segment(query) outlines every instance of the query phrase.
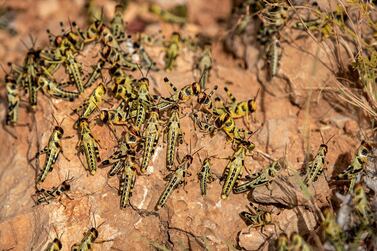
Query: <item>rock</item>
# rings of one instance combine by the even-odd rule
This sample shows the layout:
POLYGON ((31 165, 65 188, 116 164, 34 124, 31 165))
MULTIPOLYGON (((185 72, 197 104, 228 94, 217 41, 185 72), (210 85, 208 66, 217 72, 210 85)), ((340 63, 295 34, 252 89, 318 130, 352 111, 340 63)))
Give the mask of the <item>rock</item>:
POLYGON ((277 179, 273 182, 271 184, 269 188, 266 186, 258 187, 252 191, 252 198, 255 202, 265 204, 278 204, 286 207, 293 208, 297 206, 310 206, 310 203, 308 203, 308 195, 312 195, 318 202, 320 204, 316 204, 320 207, 323 205, 327 204, 327 198, 329 198, 331 194, 329 189, 328 184, 323 176, 320 176, 318 180, 312 184, 314 185, 309 187, 308 191, 301 189, 299 184, 301 178, 298 176, 291 176, 277 179))
POLYGON ((252 251, 255 250, 268 250, 265 245, 263 249, 262 248, 263 244, 267 241, 266 236, 262 234, 260 230, 254 229, 250 229, 250 232, 247 228, 240 231, 238 238, 239 238, 239 243, 240 247, 244 248, 244 249, 252 251))
POLYGON ((58 10, 60 6, 59 7, 59 2, 56 0, 50 0, 48 1, 40 1, 38 5, 38 9, 39 15, 43 18, 49 17, 52 14, 58 10))
POLYGON ((259 141, 264 145, 268 144, 268 145, 273 151, 280 148, 283 148, 290 143, 290 138, 292 130, 295 125, 295 119, 291 118, 287 118, 283 119, 271 119, 266 121, 265 125, 257 135, 259 141))
POLYGON ((271 247, 269 247, 274 241, 268 242, 266 241, 276 239, 279 234, 283 231, 289 235, 293 232, 298 232, 303 235, 313 231, 317 223, 314 214, 310 211, 301 206, 293 209, 285 209, 281 211, 278 215, 272 215, 272 223, 263 227, 263 231, 260 227, 256 228, 251 228, 247 227, 241 230, 238 237, 239 241, 239 245, 243 248, 247 250, 271 250, 271 247))
POLYGON ((326 124, 330 124, 334 125, 338 128, 339 128, 343 129, 346 123, 346 122, 350 120, 351 119, 343 115, 337 114, 335 115, 330 117, 325 120, 321 121, 326 124))
POLYGON ((359 131, 359 125, 356 121, 352 120, 349 120, 344 123, 344 129, 345 133, 349 135, 354 137, 357 136, 357 135, 359 131))

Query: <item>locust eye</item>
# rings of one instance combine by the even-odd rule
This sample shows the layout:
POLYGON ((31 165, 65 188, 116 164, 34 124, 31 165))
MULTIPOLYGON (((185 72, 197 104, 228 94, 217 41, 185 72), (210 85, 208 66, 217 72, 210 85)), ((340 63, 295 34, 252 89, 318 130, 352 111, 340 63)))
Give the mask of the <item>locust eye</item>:
POLYGON ((98 230, 93 227, 92 229, 91 227, 91 233, 92 231, 95 237, 95 240, 98 236, 99 235, 98 230))
POLYGON ((200 83, 195 82, 193 88, 194 94, 197 95, 201 92, 201 88, 199 84, 200 83))
POLYGON ((70 184, 65 183, 63 187, 64 189, 64 191, 66 191, 70 190, 70 184))
POLYGON ((64 131, 62 127, 58 126, 57 125, 54 129, 54 130, 60 132, 58 133, 62 135, 63 133, 64 135, 64 131))
POLYGON ((367 149, 363 149, 361 153, 363 153, 361 154, 365 156, 368 155, 369 151, 367 149))
POLYGON ((256 110, 256 103, 254 99, 252 99, 248 101, 248 107, 250 112, 255 112, 256 110))

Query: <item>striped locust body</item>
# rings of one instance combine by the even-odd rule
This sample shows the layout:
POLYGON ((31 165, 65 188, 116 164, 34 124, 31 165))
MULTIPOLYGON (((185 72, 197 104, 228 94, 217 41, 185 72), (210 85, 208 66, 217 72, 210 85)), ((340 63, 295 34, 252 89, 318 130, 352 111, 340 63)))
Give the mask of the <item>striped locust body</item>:
POLYGON ((81 110, 82 108, 83 112, 80 118, 88 118, 99 106, 102 102, 105 94, 106 94, 106 87, 101 83, 95 88, 89 97, 84 103, 82 107, 78 108, 81 110))
POLYGON ((34 202, 35 200, 35 205, 48 204, 53 200, 58 198, 62 195, 67 193, 70 189, 71 187, 70 183, 72 180, 72 178, 64 181, 58 187, 54 187, 48 190, 42 189, 37 190, 35 194, 33 196, 34 202))
POLYGON ((17 122, 19 113, 19 109, 20 99, 17 83, 16 80, 10 75, 8 73, 5 77, 5 85, 7 92, 7 112, 5 122, 6 125, 15 125, 17 122))
POLYGON ((237 186, 233 189, 234 193, 241 193, 246 192, 260 186, 266 185, 273 181, 274 179, 281 170, 283 165, 283 161, 279 160, 273 162, 268 166, 265 168, 260 172, 256 173, 251 176, 250 181, 247 182, 237 186))
POLYGON ((55 163, 61 151, 62 151, 61 142, 62 136, 63 138, 64 131, 60 126, 56 126, 53 131, 51 135, 47 146, 42 150, 37 153, 35 157, 39 159, 39 155, 44 153, 46 156, 45 162, 43 168, 42 168, 40 173, 37 178, 36 183, 39 183, 44 181, 47 176, 52 170, 55 163))
POLYGON ((120 178, 119 190, 120 200, 120 208, 126 208, 129 202, 130 197, 132 196, 132 191, 134 187, 136 180, 136 169, 134 161, 131 159, 134 157, 129 157, 126 161, 125 165, 120 178))
POLYGON ((214 179, 211 171, 211 167, 210 158, 206 158, 203 162, 202 167, 199 173, 198 173, 200 188, 202 196, 207 194, 207 183, 214 181, 214 179))
POLYGON ((66 56, 65 61, 68 74, 71 82, 75 84, 77 88, 80 93, 84 92, 84 88, 82 76, 83 73, 82 66, 75 58, 71 51, 68 50, 66 54, 66 56))
POLYGON ((271 39, 266 48, 267 62, 268 60, 269 70, 269 74, 271 79, 277 75, 278 73, 280 61, 282 55, 282 51, 281 47, 280 42, 276 35, 273 35, 271 39))
POLYGON ((87 162, 87 166, 85 168, 89 171, 91 175, 95 174, 97 170, 97 162, 99 162, 100 161, 99 150, 97 142, 93 136, 90 129, 88 121, 86 118, 80 118, 78 124, 79 130, 80 140, 78 144, 79 148, 79 151, 84 153, 87 162))
POLYGON ((181 184, 183 183, 188 169, 193 161, 193 157, 190 155, 186 155, 183 159, 181 163, 175 171, 167 176, 168 180, 169 179, 167 184, 157 203, 156 208, 158 210, 162 208, 166 204, 167 200, 175 189, 181 184))
POLYGON ((149 164, 150 160, 153 155, 158 141, 159 133, 159 116, 158 111, 152 111, 149 116, 149 119, 147 120, 146 127, 144 131, 143 140, 144 138, 144 146, 142 159, 141 166, 141 172, 145 172, 146 171, 149 164))
POLYGON ((38 77, 38 82, 42 89, 44 93, 52 96, 56 98, 64 99, 70 101, 72 101, 79 97, 80 93, 75 92, 66 90, 62 89, 64 88, 59 87, 59 85, 56 81, 48 79, 48 78, 42 75, 38 77))
POLYGON ((46 249, 43 250, 46 251, 58 251, 62 250, 63 245, 62 245, 61 241, 57 238, 56 237, 53 241, 48 244, 46 249))
POLYGON ((271 224, 272 220, 272 217, 270 213, 265 211, 263 211, 250 204, 251 206, 251 208, 249 208, 249 210, 251 212, 243 211, 240 213, 240 217, 245 221, 245 223, 251 227, 259 227, 271 224))
POLYGON ((359 147, 355 156, 351 163, 346 169, 343 173, 339 174, 337 178, 342 179, 348 179, 350 182, 349 191, 352 192, 357 181, 358 175, 362 172, 365 165, 368 161, 368 157, 370 156, 372 147, 365 141, 362 141, 360 147, 359 147))
POLYGON ((167 133, 167 143, 166 162, 166 166, 168 170, 171 170, 174 164, 174 161, 176 153, 177 144, 182 141, 182 132, 180 126, 180 121, 178 108, 174 108, 171 113, 171 115, 168 122, 167 133))
POLYGON ((317 154, 312 161, 308 163, 306 171, 306 175, 304 179, 304 183, 306 184, 310 184, 316 181, 321 174, 323 173, 325 161, 325 158, 328 151, 328 148, 326 144, 321 144, 317 153, 317 154))
POLYGON ((228 164, 225 169, 223 177, 225 181, 224 182, 221 194, 221 199, 226 199, 230 194, 233 188, 236 184, 238 180, 242 175, 242 174, 244 167, 244 162, 247 150, 250 149, 251 145, 247 146, 243 144, 239 144, 237 149, 234 153, 228 164))
POLYGON ((71 247, 71 251, 87 251, 92 250, 92 246, 96 239, 98 238, 99 234, 98 230, 96 228, 92 227, 92 228, 85 232, 84 235, 83 240, 82 238, 81 242, 75 244, 71 247))

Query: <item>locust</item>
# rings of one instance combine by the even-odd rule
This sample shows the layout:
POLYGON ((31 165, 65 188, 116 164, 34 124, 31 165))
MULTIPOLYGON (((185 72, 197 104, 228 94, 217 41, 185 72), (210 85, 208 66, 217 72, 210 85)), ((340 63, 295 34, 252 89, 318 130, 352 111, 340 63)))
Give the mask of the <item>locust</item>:
POLYGON ((47 72, 52 73, 59 67, 61 63, 64 63, 67 72, 71 83, 75 84, 79 92, 80 93, 84 92, 84 89, 82 77, 83 72, 81 63, 77 62, 76 57, 75 59, 74 51, 76 51, 75 47, 67 38, 63 38, 59 36, 55 40, 58 44, 58 49, 53 53, 52 57, 47 55, 46 53, 44 54, 45 62, 50 63, 50 66, 47 68, 47 72))
POLYGON ((141 59, 141 61, 143 66, 147 69, 149 69, 153 71, 157 71, 159 70, 156 66, 156 64, 150 56, 142 45, 141 44, 138 51, 141 59))
POLYGON ((194 83, 182 87, 178 94, 178 99, 183 102, 187 102, 189 100, 194 96, 198 96, 201 92, 202 90, 200 84, 197 82, 192 82, 194 83))
POLYGON ((337 176, 338 179, 347 179, 350 181, 349 190, 351 193, 357 181, 358 176, 363 170, 365 164, 366 164, 371 153, 371 145, 366 142, 367 141, 362 141, 360 147, 359 147, 355 156, 351 163, 346 169, 345 171, 337 176))
POLYGON ((179 111, 178 107, 174 107, 171 112, 171 114, 168 122, 166 136, 167 141, 166 160, 166 166, 168 170, 171 170, 174 164, 174 160, 176 153, 177 143, 183 144, 183 134, 181 130, 180 125, 179 111))
POLYGON ((58 83, 54 80, 50 79, 47 77, 43 75, 39 75, 37 78, 38 85, 41 86, 43 93, 46 94, 50 95, 56 98, 64 99, 69 101, 73 101, 77 98, 79 97, 80 93, 66 90, 60 87, 59 88, 59 83, 58 83))
POLYGON ((323 211, 324 219, 322 222, 322 227, 324 234, 328 239, 337 251, 344 250, 345 242, 344 244, 345 238, 344 233, 340 226, 337 224, 335 216, 333 210, 329 208, 325 208, 323 211))
POLYGON ((270 213, 265 211, 263 211, 250 204, 251 206, 251 208, 249 208, 250 212, 244 211, 243 210, 240 214, 240 216, 246 223, 246 224, 252 227, 259 227, 271 224, 272 220, 272 217, 270 213))
POLYGON ((289 6, 283 1, 274 1, 277 3, 273 4, 271 0, 271 2, 266 2, 265 4, 265 8, 262 12, 261 16, 264 26, 270 29, 274 29, 277 32, 284 26, 287 21, 288 15, 288 8, 289 6))
POLYGON ((101 29, 104 24, 102 19, 95 19, 83 33, 82 31, 82 35, 84 38, 84 43, 89 43, 98 40, 100 36, 100 31, 101 29))
MULTIPOLYGON (((43 62, 43 67, 47 68, 46 69, 45 72, 48 72, 50 76, 51 75, 57 71, 60 67, 63 62, 61 59, 63 58, 63 56, 59 48, 53 48, 55 49, 46 50, 42 50, 40 54, 40 56, 43 62)), ((50 31, 48 30, 47 30, 48 32, 50 31)))
POLYGON ((234 28, 234 34, 239 35, 243 34, 246 30, 246 29, 251 21, 252 21, 252 15, 250 15, 250 7, 246 5, 244 13, 238 18, 236 25, 234 28))
POLYGON ((134 156, 137 151, 138 153, 138 150, 140 138, 132 129, 129 129, 123 136, 121 140, 119 142, 117 146, 117 150, 111 155, 109 159, 102 161, 101 166, 113 165, 112 166, 112 167, 109 171, 108 176, 111 177, 118 174, 122 171, 123 171, 125 164, 126 164, 127 156, 134 156))
POLYGON ((201 169, 198 173, 199 182, 200 186, 200 190, 202 195, 207 195, 207 183, 213 182, 214 180, 213 173, 212 175, 211 168, 210 157, 204 159, 201 169))
POLYGON ((109 241, 113 241, 113 239, 98 241, 96 241, 99 235, 99 228, 106 222, 101 223, 97 228, 96 225, 94 214, 93 216, 94 220, 94 226, 92 227, 88 230, 84 232, 82 240, 80 242, 76 243, 71 247, 71 251, 87 251, 92 250, 92 245, 95 243, 101 243, 109 241))
POLYGON ((112 68, 111 68, 109 72, 112 77, 113 81, 113 85, 110 87, 115 98, 120 99, 126 102, 130 101, 128 100, 133 100, 137 98, 137 92, 133 86, 134 80, 132 76, 128 75, 122 70, 121 69, 119 65, 116 65, 112 68))
POLYGON ((187 174, 188 169, 192 163, 193 159, 192 155, 185 155, 180 164, 174 172, 169 174, 166 178, 169 179, 167 184, 158 201, 156 207, 157 210, 161 209, 165 205, 167 200, 172 193, 178 186, 184 182, 184 179, 187 174))
POLYGON ((126 161, 125 165, 121 174, 119 187, 120 203, 120 208, 126 208, 129 202, 129 200, 132 195, 132 191, 134 187, 136 180, 136 165, 134 161, 134 157, 133 156, 129 156, 126 161))
POLYGON ((135 70, 139 67, 138 66, 137 64, 133 62, 132 55, 130 55, 124 54, 119 44, 108 27, 102 25, 101 30, 101 40, 104 45, 104 46, 101 51, 101 53, 102 57, 106 59, 111 65, 118 64, 131 70, 135 70))
POLYGON ((128 120, 127 112, 119 110, 120 109, 116 109, 112 110, 101 110, 99 117, 102 122, 104 123, 108 123, 112 125, 125 125, 128 123, 127 118, 128 120))
POLYGON ((126 102, 124 101, 122 101, 119 106, 115 109, 111 110, 101 110, 99 115, 99 119, 104 123, 108 123, 112 125, 126 125, 127 123, 128 115, 126 109, 126 102))
POLYGON ((100 7, 95 4, 95 1, 91 0, 86 0, 85 3, 84 7, 86 12, 86 16, 88 24, 91 24, 101 19, 102 16, 100 7))
POLYGON ((106 46, 103 46, 100 53, 103 59, 104 58, 110 65, 118 64, 132 71, 137 69, 138 65, 132 62, 131 59, 126 58, 125 55, 121 54, 120 50, 116 48, 118 47, 113 47, 109 45, 104 45, 106 46))
POLYGON ((275 247, 277 251, 288 251, 288 240, 289 242, 287 234, 283 233, 280 233, 275 243, 275 247))
POLYGON ((145 121, 147 114, 148 111, 151 105, 151 101, 152 99, 149 93, 149 80, 146 78, 141 78, 138 82, 138 90, 137 107, 135 121, 135 126, 138 128, 142 127, 141 126, 145 121))
POLYGON ((43 189, 38 189, 34 195, 33 196, 34 201, 36 206, 39 205, 44 204, 48 204, 53 200, 58 198, 64 194, 69 198, 70 198, 67 194, 68 190, 69 192, 71 187, 70 183, 73 179, 74 178, 70 178, 65 180, 57 187, 53 187, 50 189, 46 190, 42 188, 43 189))
POLYGON ((37 104, 37 92, 39 88, 36 81, 36 77, 38 70, 38 61, 40 57, 40 51, 37 51, 32 48, 27 54, 25 59, 24 66, 24 70, 22 74, 23 76, 22 80, 23 84, 27 89, 28 94, 29 98, 29 103, 32 109, 33 110, 34 110, 37 104))
POLYGON ((77 88, 80 93, 84 92, 84 88, 82 76, 83 72, 81 63, 77 62, 73 54, 70 50, 67 50, 65 55, 64 62, 65 62, 67 71, 71 82, 75 84, 77 88))
POLYGON ((89 76, 87 80, 84 85, 84 89, 86 89, 92 86, 95 81, 101 76, 101 71, 105 63, 101 58, 96 65, 92 66, 92 71, 89 76))
POLYGON ((101 166, 112 165, 112 168, 109 170, 108 175, 110 177, 114 176, 118 174, 124 169, 125 163, 125 159, 129 150, 127 145, 125 143, 121 142, 118 145, 119 150, 116 151, 110 158, 103 161, 102 160, 101 166))
POLYGON ((58 36, 53 36, 51 32, 47 30, 50 40, 53 46, 57 47, 57 48, 61 53, 62 55, 66 55, 66 51, 70 51, 76 54, 83 49, 84 45, 84 39, 80 30, 75 21, 71 22, 69 22, 71 28, 67 31, 64 30, 64 26, 63 22, 60 22, 60 24, 63 34, 58 36), (74 30, 75 28, 76 32, 72 30, 74 30), (52 38, 55 37, 55 39, 52 38))
POLYGON ((237 127, 230 111, 230 108, 226 107, 225 107, 223 103, 219 97, 215 98, 216 107, 214 111, 215 118, 214 123, 217 129, 222 129, 231 140, 243 140, 248 136, 252 135, 253 133, 237 127))
POLYGON ((282 55, 282 51, 279 39, 278 39, 277 35, 273 35, 271 38, 269 43, 267 44, 266 51, 267 60, 269 68, 269 73, 270 79, 271 79, 277 75, 278 73, 280 61, 282 55))
POLYGON ((276 177, 281 170, 284 165, 284 160, 281 159, 273 162, 261 171, 254 174, 250 177, 250 181, 247 182, 237 186, 233 189, 234 194, 235 193, 241 193, 246 192, 260 186, 267 185, 271 183, 276 177))
POLYGON ((119 53, 120 51, 120 46, 118 42, 114 36, 110 28, 104 25, 102 25, 100 30, 101 38, 101 42, 105 45, 110 47, 115 50, 119 53))
POLYGON ((124 9, 123 5, 118 4, 115 8, 114 16, 110 24, 112 33, 115 38, 118 42, 119 43, 125 39, 125 29, 123 17, 124 9))
POLYGON ((79 152, 83 152, 85 156, 87 163, 87 167, 84 167, 91 173, 89 174, 93 175, 96 173, 97 169, 97 164, 100 160, 98 144, 96 140, 93 136, 90 129, 88 119, 86 118, 80 118, 78 121, 78 127, 80 138, 79 143, 78 141, 79 152))
POLYGON ((199 83, 195 82, 192 83, 183 87, 179 91, 178 89, 166 76, 164 79, 164 83, 168 84, 172 90, 173 92, 170 97, 166 98, 163 98, 159 97, 160 100, 156 106, 157 109, 161 112, 165 111, 172 108, 177 105, 181 102, 185 102, 189 100, 194 96, 198 96, 201 91, 199 83))
POLYGON ((158 141, 159 135, 159 117, 158 110, 154 109, 149 113, 149 118, 146 122, 145 128, 143 133, 144 147, 141 165, 141 172, 145 172, 146 171, 149 164, 150 160, 153 155, 158 141))
POLYGON ((298 250, 305 251, 309 251, 313 250, 309 244, 305 241, 303 237, 296 232, 293 232, 290 237, 290 242, 288 246, 288 251, 294 251, 298 250))
POLYGON ((62 250, 63 245, 62 245, 61 241, 57 238, 54 238, 54 240, 48 244, 48 245, 44 251, 58 251, 62 250))
POLYGON ((42 154, 46 154, 46 157, 45 162, 42 169, 41 169, 40 173, 37 177, 36 182, 37 184, 43 182, 46 178, 49 173, 53 170, 53 166, 58 158, 59 155, 62 151, 61 140, 63 136, 64 132, 63 128, 60 126, 56 126, 53 130, 49 139, 49 141, 46 147, 45 147, 40 151, 36 153, 35 158, 40 158, 38 157, 42 154))
POLYGON ((328 151, 328 148, 326 144, 321 144, 318 151, 316 155, 312 161, 308 163, 306 170, 306 175, 304 179, 304 182, 306 185, 315 182, 322 173, 323 173, 325 161, 325 158, 328 151))
POLYGON ((204 119, 201 119, 198 114, 199 113, 191 113, 190 116, 195 125, 199 128, 200 131, 204 133, 208 133, 212 135, 213 135, 214 131, 215 133, 216 128, 214 124, 207 120, 209 119, 205 117, 207 116, 204 116, 204 119))
POLYGON ((73 49, 71 46, 71 49, 73 52, 80 51, 84 49, 85 39, 82 32, 75 21, 71 22, 70 23, 70 30, 64 34, 64 37, 68 39, 73 45, 73 49), (73 31, 75 28, 76 32, 73 31))
MULTIPOLYGON (((218 88, 218 87, 219 86, 215 85, 212 91, 208 94, 203 91, 198 94, 197 101, 199 107, 198 110, 211 114, 212 114, 213 106, 212 97, 215 92, 218 88)), ((204 90, 203 88, 202 90, 204 90)))
POLYGON ((253 132, 244 130, 237 127, 234 120, 229 113, 225 112, 224 113, 216 117, 214 124, 217 129, 222 129, 231 140, 243 140, 248 137, 246 136, 250 136, 254 133, 253 132))
POLYGON ((168 85, 170 85, 169 86, 173 92, 174 93, 171 93, 170 97, 166 98, 161 98, 160 96, 158 97, 159 101, 157 105, 156 106, 157 109, 161 112, 168 110, 178 105, 179 101, 179 91, 177 87, 166 77, 164 79, 164 83, 168 85))
POLYGON ((71 251, 87 251, 92 249, 92 246, 96 239, 98 238, 99 234, 98 230, 94 227, 93 227, 88 230, 89 231, 84 232, 84 234, 83 238, 80 242, 75 244, 71 247, 71 251))
POLYGON ((102 102, 105 94, 106 94, 106 87, 101 83, 95 88, 87 100, 84 101, 84 104, 79 107, 79 108, 74 110, 74 112, 77 112, 78 110, 82 110, 83 112, 80 118, 88 118, 99 106, 102 102))
POLYGON ((19 114, 19 110, 20 98, 17 83, 13 76, 9 74, 6 74, 5 79, 5 85, 7 92, 7 112, 5 122, 6 125, 15 125, 17 122, 19 114))
POLYGON ((150 11, 151 12, 158 16, 163 20, 167 22, 173 23, 182 24, 186 23, 186 18, 179 16, 176 15, 167 10, 162 9, 159 5, 155 4, 152 4, 149 9, 150 11))
POLYGON ((225 179, 222 190, 221 194, 221 198, 226 199, 232 191, 233 187, 237 184, 237 180, 242 176, 242 172, 244 168, 244 162, 247 150, 248 151, 252 151, 255 147, 256 146, 252 143, 247 141, 243 141, 238 144, 237 148, 229 162, 224 171, 223 179, 225 179))
POLYGON ((227 94, 231 101, 231 103, 226 105, 226 109, 229 113, 232 118, 234 119, 238 118, 245 117, 246 121, 249 122, 249 114, 252 114, 256 112, 257 108, 256 99, 258 95, 259 91, 257 93, 254 97, 246 101, 243 101, 237 102, 237 100, 227 87, 224 87, 224 90, 227 94))
POLYGON ((210 46, 206 46, 200 58, 197 66, 200 72, 201 77, 199 82, 200 82, 201 89, 205 89, 207 81, 208 81, 209 75, 212 65, 212 59, 210 46))
POLYGON ((176 58, 177 58, 179 54, 180 46, 181 39, 179 33, 175 32, 173 32, 169 41, 165 43, 166 49, 165 55, 164 58, 165 66, 165 70, 172 70, 174 67, 176 63, 176 58))
POLYGON ((362 219, 362 224, 368 225, 371 221, 372 216, 371 212, 372 212, 367 198, 366 193, 361 183, 359 183, 355 185, 355 187, 353 197, 353 204, 356 211, 361 217, 362 219))
POLYGON ((197 96, 201 93, 202 90, 199 83, 198 82, 194 82, 191 84, 186 85, 179 90, 178 89, 166 76, 164 79, 164 83, 168 84, 173 91, 173 93, 169 99, 172 103, 176 104, 178 102, 186 102, 192 98, 192 97, 197 96))

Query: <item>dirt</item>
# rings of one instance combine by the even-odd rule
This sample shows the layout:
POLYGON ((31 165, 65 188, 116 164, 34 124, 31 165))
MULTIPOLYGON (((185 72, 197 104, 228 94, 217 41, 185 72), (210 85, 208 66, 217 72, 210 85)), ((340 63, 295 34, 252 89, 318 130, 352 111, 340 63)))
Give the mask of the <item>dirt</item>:
MULTIPOLYGON (((195 156, 186 185, 173 193, 165 208, 155 213, 154 207, 165 185, 165 146, 161 137, 152 164, 154 172, 150 175, 138 176, 131 201, 132 206, 121 211, 117 193, 118 179, 107 177, 107 169, 99 169, 95 176, 89 176, 76 155, 77 134, 73 127, 73 118, 68 115, 83 99, 70 103, 55 100, 51 101, 40 93, 34 124, 33 115, 21 108, 20 121, 31 124, 31 128, 19 127, 6 129, 18 136, 15 140, 2 126, 0 136, 0 156, 2 160, 0 168, 0 250, 41 250, 47 242, 60 235, 64 250, 68 250, 71 245, 81 240, 84 232, 92 226, 99 226, 100 235, 93 248, 100 250, 153 250, 158 247, 164 247, 174 250, 232 250, 242 248, 248 250, 267 249, 281 229, 306 233, 314 230, 318 225, 314 208, 327 205, 332 191, 324 179, 345 168, 348 162, 341 156, 352 155, 358 145, 358 121, 344 113, 339 113, 322 94, 323 88, 336 88, 336 81, 332 73, 326 66, 332 65, 334 61, 330 49, 325 50, 311 39, 289 40, 295 38, 295 33, 291 31, 282 47, 281 73, 286 77, 267 81, 262 61, 255 46, 247 58, 249 69, 240 68, 240 60, 224 52, 222 42, 218 41, 213 44, 214 67, 208 85, 209 90, 216 84, 220 86, 218 93, 224 97, 223 86, 227 86, 239 100, 247 100, 260 92, 257 98, 258 110, 251 130, 259 130, 251 139, 256 145, 256 150, 246 160, 245 165, 249 172, 259 171, 270 162, 266 156, 276 159, 286 156, 289 166, 271 186, 258 188, 251 194, 232 194, 225 201, 220 198, 222 184, 217 180, 208 186, 208 195, 203 197, 200 193, 197 175, 200 165, 199 158, 195 156), (73 138, 62 140, 65 158, 61 156, 43 186, 50 187, 61 183, 68 174, 75 179, 69 194, 72 200, 63 196, 62 201, 40 206, 33 206, 34 181, 35 177, 34 161, 28 161, 38 149, 45 145, 55 124, 51 113, 62 123, 66 135, 73 138), (312 191, 314 202, 310 202, 299 190, 295 184, 295 178, 303 165, 306 154, 315 154, 322 142, 321 133, 325 141, 333 136, 328 143, 329 150, 326 160, 325 176, 320 179, 312 191), (272 211, 274 225, 266 226, 263 233, 258 229, 248 228, 238 214, 246 209, 250 199, 263 205, 273 203, 268 209, 272 211), (284 195, 280 185, 287 180, 293 184, 284 195)), ((30 44, 28 34, 37 39, 37 47, 47 45, 48 39, 45 31, 48 27, 54 34, 59 32, 59 21, 76 20, 80 26, 85 26, 82 12, 83 1, 37 1, 9 1, 4 4, 17 8, 18 12, 13 25, 19 33, 13 37, 4 31, 0 31, 0 59, 4 67, 7 61, 20 63, 27 50, 22 42, 30 44)), ((194 37, 195 32, 201 31, 211 36, 227 32, 218 20, 226 18, 230 11, 230 1, 189 1, 189 25, 183 28, 158 22, 146 12, 146 3, 130 3, 129 10, 125 15, 126 21, 130 23, 145 14, 147 20, 154 20, 146 31, 162 30, 162 34, 169 35, 173 29, 194 37)), ((213 160, 213 170, 217 177, 221 175, 232 153, 231 144, 226 141, 225 134, 219 133, 212 137, 196 132, 191 121, 187 115, 181 122, 186 144, 180 145, 179 153, 183 157, 189 150, 189 141, 193 151, 202 147, 201 158, 207 155, 217 155, 218 159, 213 160)), ((180 88, 198 78, 191 70, 194 58, 191 52, 185 50, 178 60, 178 67, 172 72, 161 71, 150 75, 156 82, 155 88, 167 95, 168 91, 163 85, 165 75, 180 88)), ((92 129, 101 146, 100 154, 103 160, 112 153, 115 140, 105 126, 95 125, 92 129)), ((109 17, 115 4, 111 1, 100 1, 109 17)), ((0 117, 4 119, 6 108, 5 90, 1 87, 2 107, 0 117)), ((162 64, 162 54, 156 53, 158 63, 162 64)), ((88 96, 92 89, 85 92, 88 96)))

